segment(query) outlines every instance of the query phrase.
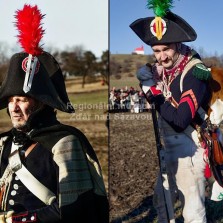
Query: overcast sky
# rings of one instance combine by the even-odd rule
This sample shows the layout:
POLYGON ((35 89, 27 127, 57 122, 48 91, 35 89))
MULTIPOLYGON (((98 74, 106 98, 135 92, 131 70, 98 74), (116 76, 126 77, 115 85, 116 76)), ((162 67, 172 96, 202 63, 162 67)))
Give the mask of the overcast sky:
MULTIPOLYGON (((222 20, 223 0, 174 0, 172 11, 185 19, 196 31, 198 36, 197 40, 188 45, 193 46, 197 49, 202 49, 213 56, 216 52, 219 55, 223 55, 223 29, 222 20)), ((110 49, 112 53, 127 54, 131 53, 135 48, 143 45, 146 53, 148 54, 152 53, 149 46, 143 43, 129 27, 130 24, 137 19, 152 16, 154 16, 153 10, 146 8, 147 0, 110 0, 110 49)))
POLYGON ((17 41, 16 37, 17 33, 13 23, 15 21, 14 16, 16 9, 22 9, 25 3, 33 5, 37 4, 42 13, 46 15, 43 21, 44 25, 43 26, 46 31, 42 41, 46 47, 52 47, 60 49, 64 49, 68 47, 78 46, 82 45, 85 50, 91 50, 97 57, 101 56, 102 52, 108 49, 108 0, 25 0, 0 0, 0 42, 3 42, 10 46, 15 46, 17 41))

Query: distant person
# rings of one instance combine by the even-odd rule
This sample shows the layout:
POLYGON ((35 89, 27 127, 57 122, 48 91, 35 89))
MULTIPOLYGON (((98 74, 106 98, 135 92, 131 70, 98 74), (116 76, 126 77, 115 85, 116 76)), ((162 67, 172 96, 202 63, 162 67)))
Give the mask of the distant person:
MULTIPOLYGON (((163 136, 165 149, 165 159, 167 163, 167 169, 170 179, 170 188, 174 200, 176 190, 183 208, 184 223, 207 223, 205 209, 205 179, 204 172, 206 164, 204 160, 204 150, 199 141, 199 136, 195 126, 200 125, 203 121, 197 112, 200 107, 205 109, 210 97, 210 92, 208 88, 208 78, 211 76, 209 71, 202 62, 199 55, 188 46, 181 43, 193 41, 197 38, 196 31, 183 19, 169 10, 163 8, 162 1, 156 1, 158 5, 153 5, 153 1, 149 1, 149 7, 153 7, 156 13, 161 12, 154 17, 150 17, 139 19, 134 22, 130 25, 131 29, 136 33, 139 38, 152 48, 156 61, 152 68, 145 66, 139 70, 137 74, 149 101, 155 103, 158 112, 160 116, 160 129, 163 136)), ((154 205, 157 211, 159 223, 168 223, 162 187, 161 178, 159 175, 155 190, 154 199, 154 205)))
POLYGON ((145 100, 146 102, 145 97, 145 93, 144 95, 143 91, 139 91, 139 112, 143 112, 144 111, 146 107, 145 106, 145 100))
POLYGON ((110 90, 109 97, 110 110, 114 110, 115 108, 115 101, 116 99, 114 90, 110 90))
POLYGON ((121 111, 126 111, 127 108, 126 105, 128 95, 125 91, 124 89, 120 89, 120 107, 121 111))
POLYGON ((134 109, 133 108, 134 112, 135 113, 139 113, 139 92, 136 90, 132 96, 133 105, 134 109))
MULTIPOLYGON (((57 223, 74 223, 103 223, 108 222, 108 203, 100 166, 94 150, 85 136, 81 131, 73 127, 61 124, 57 119, 55 109, 65 112, 72 113, 74 109, 68 98, 62 72, 56 60, 49 53, 42 51, 33 35, 34 40, 28 43, 29 47, 24 49, 26 52, 17 53, 12 56, 7 73, 0 90, 0 109, 7 108, 13 127, 10 131, 0 134, 0 150, 1 154, 0 173, 0 187, 1 191, 0 202, 0 222, 36 222, 46 223, 50 222, 57 223)), ((16 23, 20 30, 21 26, 32 27, 36 25, 31 22, 37 21, 41 16, 37 6, 25 5, 22 10, 18 10, 16 15, 17 21, 16 23)), ((20 33, 20 43, 26 38, 20 33)), ((43 27, 39 27, 40 32, 43 27)))

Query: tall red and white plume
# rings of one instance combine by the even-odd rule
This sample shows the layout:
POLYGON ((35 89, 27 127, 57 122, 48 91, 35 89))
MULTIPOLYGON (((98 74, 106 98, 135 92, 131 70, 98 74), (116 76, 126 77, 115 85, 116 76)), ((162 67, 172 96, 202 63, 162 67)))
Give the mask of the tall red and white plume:
POLYGON ((26 94, 31 89, 33 77, 35 72, 36 66, 38 62, 38 58, 36 56, 40 55, 43 51, 43 49, 40 44, 40 42, 45 32, 46 31, 42 28, 42 24, 41 21, 44 17, 46 15, 42 15, 40 11, 36 5, 34 6, 30 6, 32 5, 25 4, 23 8, 24 9, 18 10, 16 11, 15 16, 16 20, 15 25, 19 33, 17 36, 18 37, 18 41, 25 52, 29 54, 27 63, 26 74, 23 89, 26 94))

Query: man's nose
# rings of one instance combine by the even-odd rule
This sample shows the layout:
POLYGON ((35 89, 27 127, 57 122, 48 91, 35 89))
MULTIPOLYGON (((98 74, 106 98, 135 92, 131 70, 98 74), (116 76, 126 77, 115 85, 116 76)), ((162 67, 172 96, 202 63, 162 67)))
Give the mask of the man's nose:
POLYGON ((15 112, 19 111, 19 107, 17 103, 15 102, 11 102, 11 109, 14 113, 15 112))
POLYGON ((166 53, 165 52, 161 52, 161 57, 160 57, 162 61, 165 61, 167 57, 166 53))

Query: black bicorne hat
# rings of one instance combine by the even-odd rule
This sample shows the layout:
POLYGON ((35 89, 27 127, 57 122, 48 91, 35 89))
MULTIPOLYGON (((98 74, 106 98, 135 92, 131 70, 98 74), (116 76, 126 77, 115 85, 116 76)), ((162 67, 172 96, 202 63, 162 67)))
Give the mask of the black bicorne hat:
POLYGON ((22 96, 29 96, 53 108, 70 113, 75 111, 68 98, 62 73, 58 63, 53 56, 48 53, 44 52, 42 48, 39 44, 42 37, 45 31, 43 30, 41 21, 44 16, 41 13, 37 6, 31 6, 25 4, 23 9, 16 12, 16 25, 19 32, 18 39, 20 44, 24 50, 24 52, 13 55, 10 61, 8 72, 4 80, 0 90, 0 109, 6 108, 8 103, 8 98, 15 95, 22 96))
POLYGON ((187 42, 194 41, 197 37, 197 35, 194 29, 183 19, 179 16, 175 14, 170 11, 168 11, 164 17, 160 18, 161 19, 160 23, 162 35, 162 37, 160 40, 157 36, 157 31, 156 33, 157 26, 156 17, 148 17, 139 19, 133 22, 130 26, 130 27, 144 43, 151 46, 156 45, 162 44, 166 44, 182 42, 187 42))
POLYGON ((52 107, 62 111, 70 113, 75 112, 68 98, 61 69, 60 69, 59 65, 53 56, 43 51, 41 55, 36 56, 38 60, 36 66, 33 78, 32 83, 31 89, 25 93, 23 89, 27 66, 28 56, 30 56, 26 53, 17 53, 13 55, 10 61, 8 72, 2 84, 0 92, 0 109, 6 108, 8 105, 8 97, 16 95, 25 96, 29 96, 52 107))

